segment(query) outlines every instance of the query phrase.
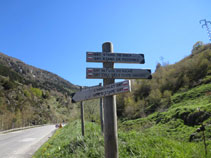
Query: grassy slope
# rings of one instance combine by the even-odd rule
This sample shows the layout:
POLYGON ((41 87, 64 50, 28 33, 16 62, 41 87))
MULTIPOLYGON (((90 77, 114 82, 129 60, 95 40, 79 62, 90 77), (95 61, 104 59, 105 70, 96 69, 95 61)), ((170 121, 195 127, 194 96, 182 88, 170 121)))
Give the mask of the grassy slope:
MULTIPOLYGON (((86 123, 86 136, 83 138, 80 134, 80 122, 74 122, 61 129, 59 129, 53 137, 37 151, 33 158, 37 158, 47 157, 62 158, 68 157, 73 158, 104 158, 103 137, 100 133, 100 128, 98 125, 91 123, 86 123)), ((126 132, 119 131, 119 157, 124 158, 150 157, 153 158, 171 157, 186 158, 198 158, 203 156, 203 149, 201 145, 194 143, 180 142, 163 137, 152 133, 142 133, 134 131, 126 132)))
POLYGON ((173 104, 167 111, 161 112, 156 112, 152 114, 145 118, 141 118, 139 119, 126 121, 121 124, 120 128, 124 130, 129 130, 134 129, 132 130, 147 132, 151 131, 155 131, 161 135, 172 139, 183 141, 188 141, 191 134, 196 131, 196 130, 200 125, 203 119, 203 124, 208 125, 206 128, 206 133, 208 138, 211 139, 211 98, 210 94, 211 90, 211 84, 206 84, 194 88, 186 92, 177 93, 172 96, 172 100, 173 104), (192 126, 193 123, 199 125, 192 126), (199 111, 200 108, 200 113, 199 111))
MULTIPOLYGON (((34 156, 34 158, 53 158, 68 158, 103 158, 104 156, 103 137, 100 133, 100 126, 92 123, 86 123, 86 136, 83 138, 80 134, 80 122, 74 122, 61 129, 59 129, 52 138, 39 149, 34 156)), ((143 133, 135 131, 125 132, 119 130, 119 158, 136 158, 140 157, 159 158, 165 157, 186 158, 198 158, 203 157, 203 146, 200 144, 184 142, 175 141, 158 135, 154 133, 143 133)))
MULTIPOLYGON (((199 119, 205 119, 204 124, 209 125, 211 124, 211 98, 210 94, 211 90, 211 84, 206 84, 194 88, 186 92, 176 93, 172 98, 173 105, 168 110, 161 112, 157 112, 147 117, 134 120, 130 120, 120 123, 118 132, 119 138, 119 158, 162 158, 166 157, 175 158, 204 158, 204 146, 201 137, 202 133, 201 132, 197 134, 195 139, 192 143, 188 142, 190 135, 201 125, 195 126, 191 126, 191 121, 198 121, 190 119, 197 114, 199 119), (198 108, 200 108, 200 113, 198 109, 198 108), (189 117, 182 117, 187 116, 189 117)), ((92 123, 86 123, 86 136, 83 138, 80 133, 80 122, 72 122, 63 129, 59 129, 53 137, 36 153, 34 157, 54 157, 58 158, 62 157, 83 158, 87 157, 94 158, 99 158, 104 157, 103 141, 103 137, 100 133, 100 129, 99 125, 92 123)), ((208 145, 208 157, 211 157, 211 126, 206 126, 206 130, 205 132, 208 145)))

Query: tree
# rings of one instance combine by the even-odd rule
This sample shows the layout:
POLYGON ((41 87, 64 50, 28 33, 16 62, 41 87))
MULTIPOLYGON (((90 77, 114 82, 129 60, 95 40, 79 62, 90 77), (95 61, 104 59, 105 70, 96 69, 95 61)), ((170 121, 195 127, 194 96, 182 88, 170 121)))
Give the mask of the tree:
POLYGON ((16 122, 15 123, 15 127, 21 127, 22 125, 22 118, 21 114, 22 116, 20 109, 18 109, 15 115, 16 122))
POLYGON ((192 54, 195 54, 199 52, 199 49, 202 48, 200 47, 204 45, 202 41, 199 41, 197 42, 193 45, 192 54))

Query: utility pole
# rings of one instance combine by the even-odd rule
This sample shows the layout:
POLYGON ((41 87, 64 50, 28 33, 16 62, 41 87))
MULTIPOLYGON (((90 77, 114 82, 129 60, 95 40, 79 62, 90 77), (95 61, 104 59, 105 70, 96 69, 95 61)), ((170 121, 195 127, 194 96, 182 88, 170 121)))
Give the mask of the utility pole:
POLYGON ((200 20, 200 24, 202 24, 202 27, 202 28, 206 27, 209 39, 210 43, 211 41, 211 33, 209 27, 208 23, 209 24, 211 24, 211 21, 207 21, 206 19, 202 19, 204 20, 200 20), (203 24, 201 23, 205 23, 203 24))

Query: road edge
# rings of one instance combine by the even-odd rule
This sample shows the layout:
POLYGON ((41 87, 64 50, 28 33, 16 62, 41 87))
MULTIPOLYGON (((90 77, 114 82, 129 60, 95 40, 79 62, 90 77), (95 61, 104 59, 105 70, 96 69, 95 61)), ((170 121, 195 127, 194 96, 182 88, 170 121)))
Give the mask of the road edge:
POLYGON ((29 153, 28 156, 29 154, 29 158, 33 157, 33 156, 38 149, 52 137, 56 131, 56 129, 54 130, 47 135, 45 137, 35 144, 31 146, 31 147, 28 151, 27 153, 29 153))

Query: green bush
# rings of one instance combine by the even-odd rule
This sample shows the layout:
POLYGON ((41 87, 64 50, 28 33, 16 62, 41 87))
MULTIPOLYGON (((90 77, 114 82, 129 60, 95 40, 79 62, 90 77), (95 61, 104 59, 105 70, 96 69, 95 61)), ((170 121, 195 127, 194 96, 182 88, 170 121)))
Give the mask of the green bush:
POLYGON ((41 97, 42 95, 42 90, 41 90, 38 88, 33 88, 33 87, 30 89, 33 94, 38 97, 41 97))
POLYGON ((22 91, 24 92, 24 94, 27 98, 31 98, 31 93, 27 90, 22 91))

